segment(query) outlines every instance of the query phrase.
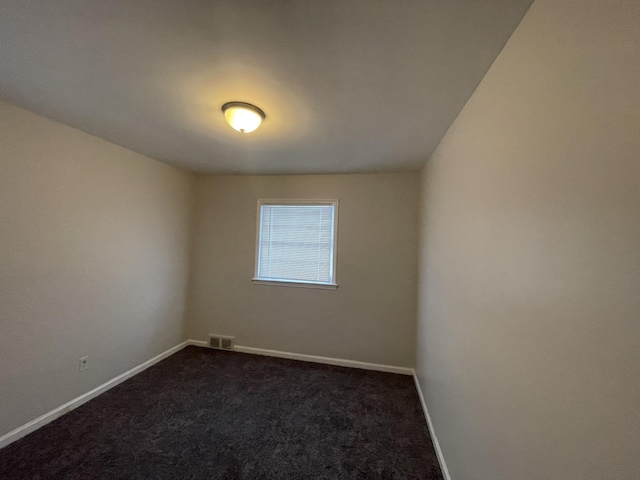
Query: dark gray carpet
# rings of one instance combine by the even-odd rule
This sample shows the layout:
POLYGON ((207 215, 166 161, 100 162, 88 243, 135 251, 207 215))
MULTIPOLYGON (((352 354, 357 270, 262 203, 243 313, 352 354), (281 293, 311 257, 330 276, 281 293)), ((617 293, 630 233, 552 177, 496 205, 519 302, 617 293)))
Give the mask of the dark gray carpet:
POLYGON ((412 377, 191 347, 183 350, 46 426, 0 451, 0 479, 208 479, 328 479, 390 480, 409 479, 442 479, 412 377))

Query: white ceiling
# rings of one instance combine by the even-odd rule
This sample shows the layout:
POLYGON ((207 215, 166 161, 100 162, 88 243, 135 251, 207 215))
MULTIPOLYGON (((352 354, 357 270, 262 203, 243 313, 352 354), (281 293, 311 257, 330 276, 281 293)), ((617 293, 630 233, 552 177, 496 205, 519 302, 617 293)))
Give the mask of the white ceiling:
POLYGON ((0 94, 13 103, 162 161, 194 171, 236 173, 327 173, 419 170, 447 130, 523 16, 532 0, 124 0, 1 0, 0 5, 0 94), (268 114, 262 128, 251 134, 238 134, 226 124, 219 107, 232 100, 253 102, 268 114))

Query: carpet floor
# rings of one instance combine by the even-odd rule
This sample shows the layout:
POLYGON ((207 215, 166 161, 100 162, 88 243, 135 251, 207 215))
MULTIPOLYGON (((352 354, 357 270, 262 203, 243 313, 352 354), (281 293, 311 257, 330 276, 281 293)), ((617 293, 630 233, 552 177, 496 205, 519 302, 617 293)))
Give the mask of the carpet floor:
POLYGON ((84 479, 253 479, 276 480, 320 479, 397 480, 403 479, 442 480, 442 476, 412 378, 407 376, 324 365, 193 347, 188 347, 0 451, 0 480, 84 479))

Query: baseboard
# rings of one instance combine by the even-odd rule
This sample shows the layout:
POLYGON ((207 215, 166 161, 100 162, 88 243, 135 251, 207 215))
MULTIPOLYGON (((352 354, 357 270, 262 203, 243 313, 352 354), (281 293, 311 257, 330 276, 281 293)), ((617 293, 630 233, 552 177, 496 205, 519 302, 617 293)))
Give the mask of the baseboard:
POLYGON ((194 344, 188 340, 177 345, 133 368, 119 375, 91 390, 50 411, 15 429, 0 437, 0 448, 2 448, 47 424, 121 383, 175 353, 188 345, 194 344))
POLYGON ((272 350, 236 345, 234 349, 236 352, 275 357, 316 363, 378 371, 407 375, 413 375, 413 369, 409 368, 386 365, 363 362, 351 360, 341 359, 311 355, 272 350))
POLYGON ((436 434, 433 425, 418 379, 415 370, 413 370, 413 376, 420 401, 425 416, 432 441, 435 449, 439 464, 445 480, 451 480, 451 478, 436 434))
MULTIPOLYGON (((204 347, 208 346, 207 341, 187 340, 174 347, 119 375, 91 390, 40 416, 0 437, 0 449, 14 442, 107 391, 189 345, 204 347)), ((243 353, 275 357, 361 369, 379 371, 414 376, 420 397, 443 471, 447 471, 431 423, 414 370, 410 368, 370 363, 351 360, 333 358, 272 350, 236 345, 235 351, 243 353)), ((450 480, 447 472, 446 479, 450 480)))

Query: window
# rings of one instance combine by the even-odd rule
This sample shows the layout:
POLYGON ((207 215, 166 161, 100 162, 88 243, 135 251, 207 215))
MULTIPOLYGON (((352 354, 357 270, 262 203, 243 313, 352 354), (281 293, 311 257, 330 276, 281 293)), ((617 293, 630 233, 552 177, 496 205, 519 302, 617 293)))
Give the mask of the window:
POLYGON ((258 200, 258 211, 256 259, 254 283, 277 285, 288 284, 292 286, 301 286, 336 289, 336 241, 338 200, 258 200))

